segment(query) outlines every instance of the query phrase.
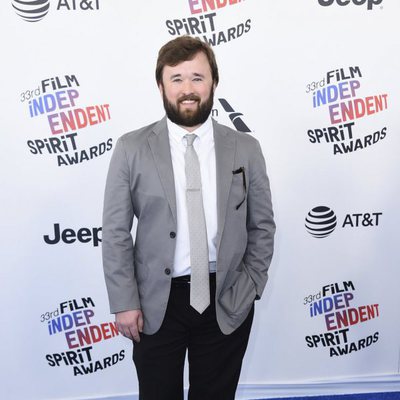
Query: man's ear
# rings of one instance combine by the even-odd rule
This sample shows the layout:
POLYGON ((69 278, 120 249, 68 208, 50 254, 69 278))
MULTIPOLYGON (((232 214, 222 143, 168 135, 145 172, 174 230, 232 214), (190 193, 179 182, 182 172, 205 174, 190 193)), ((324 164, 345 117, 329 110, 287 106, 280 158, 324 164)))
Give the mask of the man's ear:
POLYGON ((158 85, 158 86, 161 96, 163 96, 163 85, 161 81, 158 85))

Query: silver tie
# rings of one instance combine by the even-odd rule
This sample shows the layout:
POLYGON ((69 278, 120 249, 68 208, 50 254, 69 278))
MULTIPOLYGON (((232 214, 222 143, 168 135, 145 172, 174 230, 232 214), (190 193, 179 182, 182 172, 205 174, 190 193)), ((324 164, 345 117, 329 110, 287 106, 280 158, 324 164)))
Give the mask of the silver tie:
POLYGON ((193 134, 184 135, 187 141, 187 146, 185 154, 186 190, 186 200, 187 204, 190 246, 191 276, 190 305, 201 314, 207 308, 210 303, 209 270, 208 250, 206 226, 202 197, 201 182, 200 166, 197 154, 193 146, 193 143, 197 135, 193 134))

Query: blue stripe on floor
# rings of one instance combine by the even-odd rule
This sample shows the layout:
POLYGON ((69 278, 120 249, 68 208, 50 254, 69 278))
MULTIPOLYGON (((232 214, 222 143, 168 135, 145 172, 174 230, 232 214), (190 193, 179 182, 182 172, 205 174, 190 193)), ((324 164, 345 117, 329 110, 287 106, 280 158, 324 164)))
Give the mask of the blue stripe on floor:
POLYGON ((271 399, 256 399, 259 400, 400 400, 400 392, 386 392, 382 393, 369 393, 353 394, 337 395, 317 396, 295 397, 282 397, 271 399))

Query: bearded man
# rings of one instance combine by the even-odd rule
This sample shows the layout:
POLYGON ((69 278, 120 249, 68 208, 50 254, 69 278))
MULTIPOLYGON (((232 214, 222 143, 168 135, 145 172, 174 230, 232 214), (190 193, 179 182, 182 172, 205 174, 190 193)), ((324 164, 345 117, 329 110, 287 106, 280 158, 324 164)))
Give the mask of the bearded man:
POLYGON ((255 138, 222 125, 211 119, 214 92, 220 79, 213 51, 205 42, 184 35, 169 42, 160 49, 156 69, 156 80, 163 100, 166 116, 157 122, 119 137, 110 164, 105 193, 103 221, 103 263, 111 311, 115 316, 119 332, 133 342, 133 356, 139 383, 139 398, 143 400, 183 400, 183 373, 186 352, 189 365, 189 400, 233 400, 237 386, 254 314, 254 301, 260 298, 264 289, 273 252, 273 241, 275 229, 268 178, 260 145, 255 138), (131 233, 134 217, 138 220, 134 239, 131 233))

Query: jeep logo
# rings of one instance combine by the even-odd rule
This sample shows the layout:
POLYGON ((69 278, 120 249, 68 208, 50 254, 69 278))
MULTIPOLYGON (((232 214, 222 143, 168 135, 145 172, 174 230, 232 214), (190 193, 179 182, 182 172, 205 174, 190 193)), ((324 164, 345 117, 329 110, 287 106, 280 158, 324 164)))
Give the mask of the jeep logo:
POLYGON ((372 10, 373 6, 381 4, 383 0, 319 0, 318 1, 321 6, 330 6, 336 1, 336 3, 340 6, 345 6, 351 3, 352 3, 359 6, 363 5, 367 2, 367 8, 368 10, 372 10))

